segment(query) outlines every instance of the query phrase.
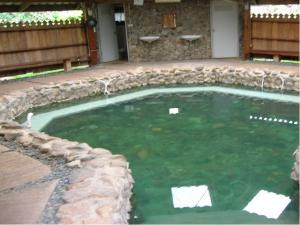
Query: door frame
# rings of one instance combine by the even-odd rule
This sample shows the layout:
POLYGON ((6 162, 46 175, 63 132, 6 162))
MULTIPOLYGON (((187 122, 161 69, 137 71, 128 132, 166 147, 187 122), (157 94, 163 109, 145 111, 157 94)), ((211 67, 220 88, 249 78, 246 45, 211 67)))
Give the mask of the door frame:
POLYGON ((129 63, 130 53, 129 49, 128 36, 128 32, 127 23, 126 8, 126 4, 124 3, 121 5, 123 6, 125 21, 125 27, 126 39, 127 55, 127 60, 129 63))
MULTIPOLYGON (((127 61, 129 61, 129 57, 130 53, 128 39, 128 32, 126 11, 126 3, 123 3, 122 6, 123 6, 125 21, 125 28, 126 38, 127 56, 127 61)), ((99 24, 96 28, 97 34, 96 36, 97 42, 98 56, 100 60, 98 61, 101 63, 105 63, 102 60, 101 46, 100 35, 100 26, 99 24)), ((98 4, 102 4, 100 3, 97 4, 96 15, 98 21, 99 17, 98 4)), ((113 6, 115 5, 113 3, 109 3, 113 6)))
MULTIPOLYGON (((101 29, 99 21, 99 6, 104 4, 111 5, 113 8, 114 4, 112 3, 97 3, 96 6, 96 10, 97 14, 96 14, 98 22, 96 29, 97 31, 97 43, 99 58, 100 63, 107 63, 103 61, 102 49, 101 44, 101 29)), ((110 62, 112 61, 108 61, 106 62, 110 62)), ((118 56, 118 58, 117 61, 119 58, 118 56)), ((117 47, 118 49, 118 46, 117 47)), ((119 52, 118 53, 119 55, 119 52)))
MULTIPOLYGON (((214 6, 214 2, 218 0, 210 0, 210 25, 211 43, 211 57, 214 58, 218 59, 220 57, 215 57, 214 54, 214 36, 213 20, 214 22, 213 16, 214 6)), ((239 22, 240 24, 239 11, 239 4, 237 0, 228 0, 234 2, 237 6, 237 28, 236 26, 237 32, 237 57, 240 57, 240 40, 239 35, 240 31, 239 27, 240 29, 239 22)), ((222 1, 226 1, 227 0, 222 0, 222 1)), ((229 57, 227 58, 231 58, 233 57, 229 57)), ((233 58, 235 58, 234 56, 233 58)))

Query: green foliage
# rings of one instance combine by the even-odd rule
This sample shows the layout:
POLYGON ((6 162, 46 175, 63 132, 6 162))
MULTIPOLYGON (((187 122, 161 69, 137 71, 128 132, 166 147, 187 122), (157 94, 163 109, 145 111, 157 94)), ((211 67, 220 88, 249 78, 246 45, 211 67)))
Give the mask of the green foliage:
POLYGON ((45 21, 64 20, 77 19, 81 19, 82 17, 82 11, 80 10, 74 10, 70 11, 66 11, 40 12, 27 12, 7 13, 0 13, 0 23, 7 22, 15 23, 24 22, 30 22, 45 21))

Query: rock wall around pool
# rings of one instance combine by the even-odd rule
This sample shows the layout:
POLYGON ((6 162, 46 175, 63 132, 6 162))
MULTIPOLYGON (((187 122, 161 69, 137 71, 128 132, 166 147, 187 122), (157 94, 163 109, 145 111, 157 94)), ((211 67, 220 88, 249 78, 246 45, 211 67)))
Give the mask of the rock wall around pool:
POLYGON ((293 155, 294 155, 295 160, 291 175, 291 178, 294 180, 299 182, 299 178, 300 162, 300 148, 299 146, 297 150, 296 148, 296 150, 293 155))
POLYGON ((109 90, 112 92, 150 85, 195 84, 228 84, 262 88, 262 82, 264 88, 270 88, 280 90, 283 88, 286 90, 299 92, 300 77, 298 73, 290 73, 255 70, 251 70, 243 68, 215 67, 202 67, 182 68, 176 68, 160 70, 140 70, 121 72, 117 72, 113 75, 110 74, 105 78, 98 79, 92 78, 82 80, 68 81, 66 82, 40 86, 14 92, 9 95, 0 96, 0 121, 12 120, 33 107, 49 105, 49 104, 77 99, 98 94, 104 91, 104 86, 98 81, 103 80, 111 80, 109 90))
MULTIPOLYGON (((133 181, 127 160, 122 155, 113 155, 107 150, 99 148, 93 149, 87 144, 68 141, 24 128, 13 120, 19 115, 34 107, 47 105, 53 103, 72 100, 94 95, 103 92, 104 88, 99 79, 89 78, 82 80, 78 80, 39 86, 14 92, 0 97, 0 135, 4 136, 6 140, 14 140, 25 146, 32 146, 42 153, 55 157, 63 157, 66 161, 67 165, 74 168, 74 177, 64 195, 65 204, 60 207, 57 216, 61 224, 80 223, 91 223, 124 224, 128 223, 130 208, 130 198, 132 193, 133 181)), ((299 74, 277 73, 269 71, 253 70, 242 68, 216 67, 201 67, 185 68, 181 67, 162 70, 145 70, 141 69, 132 71, 120 72, 113 74, 103 74, 101 80, 111 80, 109 87, 111 92, 149 85, 194 84, 216 84, 220 83, 256 87, 260 88, 263 82, 265 88, 281 89, 283 84, 285 90, 289 90, 299 92, 299 74)))

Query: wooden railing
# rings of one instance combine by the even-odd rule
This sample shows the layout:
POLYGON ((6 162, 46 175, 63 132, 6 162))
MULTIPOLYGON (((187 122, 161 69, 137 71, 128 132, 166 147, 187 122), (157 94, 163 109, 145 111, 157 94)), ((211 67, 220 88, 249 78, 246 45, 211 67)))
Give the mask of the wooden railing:
POLYGON ((299 57, 299 15, 283 15, 279 14, 273 15, 269 14, 257 15, 252 14, 249 21, 250 25, 246 26, 245 29, 246 40, 245 44, 250 46, 245 46, 245 57, 252 56, 272 56, 278 59, 285 56, 294 57, 299 57))
POLYGON ((71 21, 45 21, 33 23, 4 23, 0 24, 0 73, 3 74, 8 71, 12 71, 28 69, 39 67, 43 67, 51 65, 56 65, 66 63, 88 61, 88 50, 86 32, 82 21, 76 20, 71 21))

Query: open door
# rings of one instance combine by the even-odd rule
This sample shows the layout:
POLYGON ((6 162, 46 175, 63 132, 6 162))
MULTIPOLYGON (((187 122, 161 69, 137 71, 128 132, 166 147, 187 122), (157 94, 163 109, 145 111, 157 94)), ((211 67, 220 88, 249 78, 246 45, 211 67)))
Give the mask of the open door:
POLYGON ((107 62, 117 60, 119 59, 118 40, 117 42, 116 27, 115 20, 114 9, 113 5, 109 4, 98 4, 98 9, 97 7, 98 13, 98 45, 100 57, 100 61, 103 62, 107 62))
POLYGON ((212 58, 239 57, 239 34, 238 29, 239 31, 238 22, 238 5, 237 1, 233 0, 211 0, 211 27, 212 35, 211 33, 212 41, 212 58))

